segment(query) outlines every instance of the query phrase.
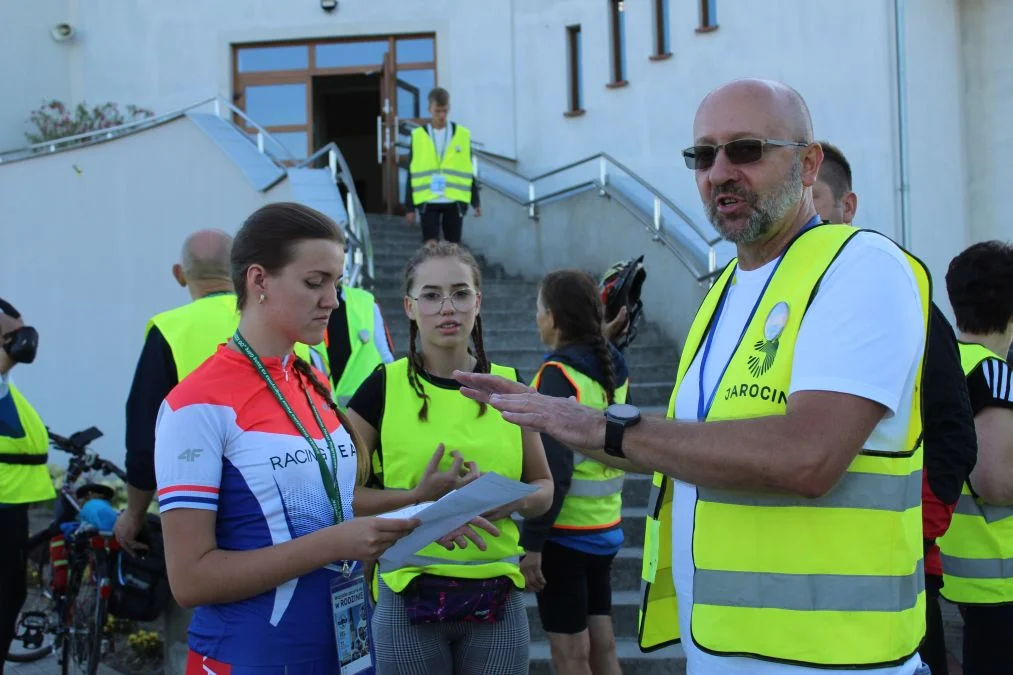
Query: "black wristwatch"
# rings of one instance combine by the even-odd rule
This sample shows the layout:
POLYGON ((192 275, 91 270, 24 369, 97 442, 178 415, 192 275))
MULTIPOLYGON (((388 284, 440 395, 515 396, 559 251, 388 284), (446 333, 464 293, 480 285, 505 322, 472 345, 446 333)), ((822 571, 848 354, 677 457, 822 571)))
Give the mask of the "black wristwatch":
POLYGON ((623 437, 625 429, 638 423, 641 418, 640 410, 635 406, 627 404, 610 404, 605 411, 606 424, 604 449, 607 455, 618 457, 625 457, 623 450, 623 437))

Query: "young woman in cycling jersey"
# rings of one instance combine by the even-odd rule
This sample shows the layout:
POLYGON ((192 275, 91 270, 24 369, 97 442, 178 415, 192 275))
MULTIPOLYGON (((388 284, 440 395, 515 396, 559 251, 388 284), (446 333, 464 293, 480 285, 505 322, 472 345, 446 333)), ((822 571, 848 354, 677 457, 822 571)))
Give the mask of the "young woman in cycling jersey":
POLYGON ((407 674, 508 675, 529 672, 529 630, 521 592, 525 582, 519 568, 518 528, 509 516, 514 511, 528 517, 543 513, 552 501, 552 482, 539 436, 506 423, 492 407, 465 399, 452 375, 455 370, 490 372, 517 380, 516 369, 489 363, 483 348, 480 312, 482 304, 479 267, 471 254, 457 245, 443 242, 419 249, 406 266, 404 308, 410 322, 409 356, 376 369, 349 402, 349 418, 374 458, 381 489, 360 489, 355 496, 357 513, 379 513, 405 504, 404 490, 412 490, 434 460, 452 476, 463 459, 482 469, 537 486, 537 491, 486 516, 499 530, 499 537, 485 536, 485 547, 470 546, 450 552, 432 545, 421 550, 407 566, 393 569, 380 562, 377 605, 372 622, 378 675, 407 674), (443 456, 431 457, 433 447, 442 446, 460 454, 443 456))
MULTIPOLYGON (((588 459, 543 433, 542 439, 555 487, 552 505, 544 515, 524 520, 520 543, 527 553, 520 564, 529 589, 536 591, 541 623, 548 636, 555 670, 561 675, 620 675, 611 616, 611 565, 623 542, 621 519, 623 472, 588 459)), ((533 383, 539 392, 550 396, 575 397, 579 402, 603 410, 612 402, 626 402, 628 390, 627 366, 617 349, 608 343, 603 334, 603 309, 595 281, 580 270, 563 270, 550 273, 540 283, 536 320, 541 340, 551 349, 533 383)))
POLYGON ((332 220, 314 210, 295 204, 278 203, 264 206, 249 217, 235 236, 230 264, 241 316, 236 336, 173 389, 162 405, 156 429, 156 471, 169 577, 173 593, 182 606, 197 606, 189 631, 188 675, 214 672, 235 675, 311 675, 340 672, 331 602, 331 583, 352 561, 374 559, 418 524, 415 520, 352 518, 353 490, 369 475, 368 454, 358 454, 354 431, 331 401, 325 377, 292 353, 295 343, 321 343, 331 310, 337 306, 336 286, 342 278, 344 237, 332 220))

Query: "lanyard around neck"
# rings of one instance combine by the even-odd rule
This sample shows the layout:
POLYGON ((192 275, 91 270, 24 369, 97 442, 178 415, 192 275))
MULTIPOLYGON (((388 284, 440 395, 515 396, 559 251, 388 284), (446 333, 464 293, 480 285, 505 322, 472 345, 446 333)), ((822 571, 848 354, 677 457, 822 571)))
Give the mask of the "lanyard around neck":
POLYGON ((309 406, 325 440, 334 469, 334 474, 330 471, 320 449, 303 425, 268 372, 262 361, 237 329, 232 340, 240 350, 252 363, 296 428, 308 443, 317 462, 326 493, 333 509, 336 523, 343 523, 343 515, 340 492, 336 475, 338 467, 337 452, 331 436, 317 410, 307 388, 303 386, 309 406))
MULTIPOLYGON (((720 384, 726 373, 731 361, 743 339, 776 272, 784 258, 783 252, 768 277, 751 310, 742 328, 738 339, 719 375, 716 380, 709 396, 705 398, 704 385, 705 370, 714 336, 731 286, 734 281, 734 271, 722 290, 720 298, 708 332, 701 358, 698 376, 697 419, 701 421, 705 420, 712 406, 720 384)), ((822 222, 819 216, 815 216, 792 238, 784 252, 804 233, 822 222)))

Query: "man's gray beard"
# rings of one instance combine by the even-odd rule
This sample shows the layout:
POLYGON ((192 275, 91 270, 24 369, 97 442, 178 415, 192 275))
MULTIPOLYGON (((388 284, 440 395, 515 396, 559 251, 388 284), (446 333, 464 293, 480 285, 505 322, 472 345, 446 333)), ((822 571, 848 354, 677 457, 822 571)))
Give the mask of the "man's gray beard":
POLYGON ((750 243, 762 239, 772 228, 777 223, 783 219, 800 198, 802 193, 801 166, 801 158, 796 154, 787 178, 779 190, 769 193, 761 199, 757 199, 756 194, 748 191, 729 191, 746 200, 753 208, 745 228, 737 231, 728 231, 724 226, 722 216, 718 213, 715 202, 712 198, 707 205, 707 217, 724 239, 733 243, 750 243))

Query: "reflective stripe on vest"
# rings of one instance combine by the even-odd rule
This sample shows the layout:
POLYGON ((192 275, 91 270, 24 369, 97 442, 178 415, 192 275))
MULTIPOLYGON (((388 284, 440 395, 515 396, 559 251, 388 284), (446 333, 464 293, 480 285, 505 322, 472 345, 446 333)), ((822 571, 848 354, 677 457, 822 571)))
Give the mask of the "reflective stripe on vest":
POLYGON ((155 325, 170 348, 177 372, 177 381, 181 381, 211 356, 223 344, 231 338, 239 324, 236 295, 232 293, 217 293, 195 300, 188 304, 158 314, 149 321, 145 334, 155 325))
POLYGON ((8 430, 9 435, 0 435, 0 500, 0 504, 25 504, 53 499, 56 493, 46 464, 49 444, 47 430, 41 418, 13 383, 9 382, 8 395, 0 401, 0 405, 13 405, 18 427, 8 430))
POLYGON ((416 127, 411 136, 412 154, 410 168, 413 203, 417 205, 442 197, 458 202, 470 203, 473 181, 470 130, 459 124, 455 124, 453 134, 446 146, 442 159, 438 156, 435 143, 428 131, 428 127, 416 127), (443 194, 433 191, 434 181, 438 176, 445 185, 443 194))
MULTIPOLYGON (((940 593, 952 603, 983 605, 1013 603, 1013 511, 1013 507, 991 505, 974 496, 969 484, 965 482, 947 532, 937 540, 941 555, 944 581, 940 593)), ((966 376, 976 370, 980 364, 989 359, 1005 360, 982 345, 962 342, 959 346, 962 367, 966 376)))
MULTIPOLYGON (((904 662, 916 651, 924 633, 924 589, 922 562, 921 483, 921 371, 919 367, 912 399, 912 415, 904 448, 863 450, 853 461, 836 487, 823 497, 814 499, 709 489, 698 489, 693 528, 694 600, 691 617, 692 637, 703 650, 720 655, 740 655, 819 667, 871 667, 904 662)), ((793 350, 803 316, 823 275, 858 230, 847 226, 820 225, 800 236, 786 251, 723 377, 706 421, 784 415, 788 396, 760 396, 761 391, 786 392, 790 389, 793 350), (768 338, 763 332, 776 304, 786 301, 789 315, 779 336, 768 338), (755 354, 766 356, 763 369, 755 368, 755 354)), ((662 525, 648 525, 649 536, 659 538, 645 546, 645 590, 640 641, 650 638, 656 647, 677 637, 677 616, 674 603, 659 603, 654 596, 664 574, 671 578, 670 561, 648 561, 648 557, 671 555, 671 483, 667 479, 658 486, 664 502, 650 519, 662 525)), ((720 296, 731 282, 734 267, 729 265, 707 295, 688 335, 668 411, 672 417, 680 386, 712 320, 720 296)), ((924 329, 927 333, 930 291, 928 273, 920 262, 908 255, 907 259, 920 288, 924 329)))
MULTIPOLYGON (((385 488, 410 489, 418 484, 429 460, 439 444, 443 443, 447 449, 439 468, 444 472, 453 464, 450 449, 459 450, 466 461, 475 461, 483 471, 493 471, 510 479, 521 480, 523 461, 522 434, 520 428, 503 420, 501 414, 489 405, 480 416, 480 406, 456 390, 437 387, 419 376, 419 383, 429 398, 427 421, 420 420, 418 416, 422 401, 408 381, 407 359, 403 358, 385 365, 384 413, 379 439, 382 450, 382 475, 385 488)), ((388 568, 381 560, 380 571, 384 582, 395 592, 400 592, 417 576, 423 573, 449 577, 483 579, 507 575, 519 589, 524 587, 524 580, 519 568, 519 531, 515 522, 508 517, 494 522, 502 534, 498 537, 486 538, 487 550, 482 552, 475 546, 448 551, 438 544, 431 544, 415 553, 415 563, 394 569, 388 568)), ((493 364, 490 372, 513 380, 517 379, 516 370, 493 364)))
MULTIPOLYGON (((575 452, 571 484, 552 529, 559 534, 578 534, 615 529, 621 526, 622 490, 625 473, 575 452)), ((537 389, 545 368, 556 368, 564 375, 576 392, 576 398, 580 403, 602 411, 608 406, 605 389, 597 381, 566 363, 555 360, 550 356, 537 373, 531 385, 537 389)), ((615 390, 614 400, 622 404, 627 398, 629 384, 627 380, 615 390)))

